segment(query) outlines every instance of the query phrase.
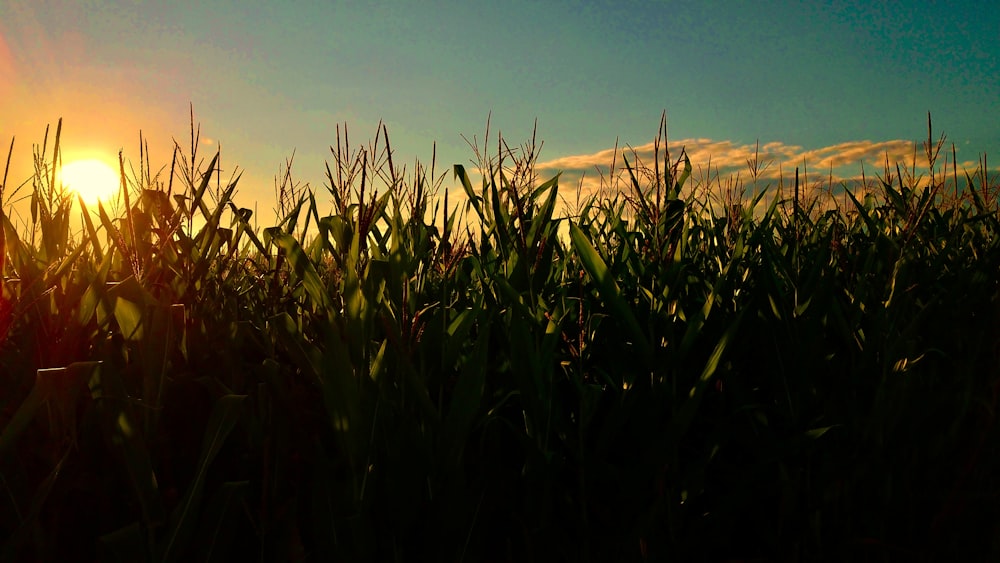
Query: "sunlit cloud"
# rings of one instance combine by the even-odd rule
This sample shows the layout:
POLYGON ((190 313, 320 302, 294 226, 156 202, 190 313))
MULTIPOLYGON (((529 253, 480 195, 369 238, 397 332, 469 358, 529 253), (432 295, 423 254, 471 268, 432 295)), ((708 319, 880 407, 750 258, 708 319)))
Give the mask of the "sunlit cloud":
MULTIPOLYGON (((779 176, 778 168, 808 167, 814 170, 855 166, 881 164, 887 159, 891 163, 912 161, 914 154, 914 142, 897 140, 879 142, 865 141, 846 142, 817 149, 806 150, 800 146, 774 142, 762 144, 737 144, 729 140, 717 141, 706 139, 687 139, 669 142, 666 153, 660 147, 659 154, 661 161, 667 153, 673 158, 678 157, 682 150, 687 154, 694 168, 710 167, 723 173, 734 173, 741 169, 749 169, 749 163, 755 161, 766 167, 766 173, 760 178, 775 179, 779 176)), ((614 149, 606 149, 592 154, 570 156, 539 163, 538 170, 549 171, 580 172, 609 167, 615 156, 614 149)), ((635 156, 641 161, 651 166, 655 149, 653 142, 635 147, 626 147, 618 151, 628 158, 635 156)), ((618 165, 623 165, 619 154, 618 165)))
MULTIPOLYGON (((537 169, 542 178, 561 173, 561 185, 577 191, 582 198, 599 192, 629 189, 630 181, 625 165, 632 166, 641 186, 649 185, 642 180, 655 173, 653 161, 657 161, 661 175, 666 165, 676 163, 682 154, 687 154, 692 166, 691 177, 684 187, 717 193, 723 190, 741 190, 752 185, 758 190, 793 185, 797 168, 800 174, 800 184, 808 189, 824 188, 834 193, 841 192, 849 183, 852 189, 859 187, 863 177, 867 182, 898 173, 895 165, 900 164, 902 173, 919 177, 927 171, 927 160, 922 143, 905 140, 872 141, 868 140, 852 141, 811 149, 776 141, 762 143, 742 144, 727 140, 693 138, 668 142, 666 149, 653 143, 600 150, 590 154, 567 156, 539 163, 537 169)), ((942 151, 935 166, 940 172, 945 165, 954 172, 951 154, 942 151)), ((958 170, 974 170, 979 164, 974 161, 959 161, 958 170)))

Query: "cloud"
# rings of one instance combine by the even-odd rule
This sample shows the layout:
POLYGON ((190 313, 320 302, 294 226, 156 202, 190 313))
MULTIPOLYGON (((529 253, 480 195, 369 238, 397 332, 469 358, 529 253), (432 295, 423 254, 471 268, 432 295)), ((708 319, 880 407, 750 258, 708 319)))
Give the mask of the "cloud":
MULTIPOLYGON (((738 144, 728 140, 717 141, 709 139, 687 139, 669 142, 667 149, 670 155, 677 158, 684 149, 694 168, 710 166, 721 171, 735 172, 739 169, 748 169, 749 163, 755 160, 773 169, 780 164, 782 168, 808 167, 814 170, 881 163, 887 158, 891 164, 900 161, 911 162, 914 152, 914 143, 910 141, 896 140, 878 142, 866 141, 852 141, 815 149, 807 150, 800 146, 774 142, 762 144, 738 144)), ((537 169, 548 171, 580 172, 596 168, 609 167, 615 155, 614 149, 606 149, 591 154, 570 156, 539 163, 537 169)), ((639 160, 651 165, 655 148, 653 142, 636 147, 626 147, 618 151, 629 157, 638 156, 639 160)), ((777 178, 776 170, 764 177, 777 178)), ((659 153, 661 161, 665 154, 661 146, 659 153)))
MULTIPOLYGON (((919 178, 926 173, 927 161, 922 144, 900 139, 881 141, 862 140, 846 142, 810 149, 777 141, 749 144, 702 138, 692 138, 669 142, 665 150, 652 143, 631 147, 605 149, 589 154, 567 156, 539 163, 536 168, 542 179, 561 172, 560 185, 577 188, 581 197, 630 189, 631 179, 626 170, 623 156, 633 168, 641 188, 652 185, 650 180, 655 173, 654 160, 659 160, 659 172, 686 153, 692 165, 692 174, 683 189, 702 190, 717 194, 721 192, 747 190, 754 184, 754 169, 752 165, 756 163, 756 188, 761 189, 779 187, 787 188, 794 184, 795 170, 800 170, 800 184, 808 189, 826 188, 835 193, 842 192, 845 186, 859 187, 863 176, 869 184, 878 177, 885 177, 887 163, 891 175, 895 176, 897 162, 904 174, 914 174, 919 178)), ((940 172, 946 161, 948 169, 952 169, 951 155, 942 153, 935 167, 940 172)), ((975 170, 976 162, 961 162, 958 169, 975 170)))

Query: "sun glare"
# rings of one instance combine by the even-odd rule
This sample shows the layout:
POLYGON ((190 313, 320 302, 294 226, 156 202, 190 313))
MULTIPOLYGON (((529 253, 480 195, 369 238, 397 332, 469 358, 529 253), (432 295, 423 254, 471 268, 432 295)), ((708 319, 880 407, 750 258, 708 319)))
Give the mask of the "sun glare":
POLYGON ((119 189, 120 183, 120 176, 112 167, 103 161, 95 159, 86 159, 71 162, 62 166, 62 180, 65 187, 79 194, 88 206, 96 206, 99 200, 106 203, 113 198, 119 189))

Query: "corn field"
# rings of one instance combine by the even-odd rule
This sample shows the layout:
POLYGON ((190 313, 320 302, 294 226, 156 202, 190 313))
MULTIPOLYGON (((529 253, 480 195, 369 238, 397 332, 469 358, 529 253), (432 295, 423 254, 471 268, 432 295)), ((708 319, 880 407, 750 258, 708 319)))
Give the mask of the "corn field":
POLYGON ((237 200, 237 180, 219 180, 216 161, 178 148, 168 169, 153 176, 147 163, 124 182, 119 205, 89 209, 55 180, 60 133, 42 144, 30 193, 30 220, 20 226, 0 211, 0 561, 208 561, 950 561, 1000 558, 1000 205, 987 166, 967 174, 939 165, 943 139, 925 143, 927 173, 919 179, 888 163, 867 194, 848 190, 829 200, 797 183, 727 200, 693 187, 688 157, 661 150, 650 163, 625 153, 620 183, 569 206, 556 178, 538 179, 534 141, 512 150, 502 139, 476 150, 481 176, 457 164, 442 174, 417 162, 410 171, 395 164, 382 126, 367 145, 353 147, 339 129, 322 190, 280 184, 277 225, 261 229, 237 200))

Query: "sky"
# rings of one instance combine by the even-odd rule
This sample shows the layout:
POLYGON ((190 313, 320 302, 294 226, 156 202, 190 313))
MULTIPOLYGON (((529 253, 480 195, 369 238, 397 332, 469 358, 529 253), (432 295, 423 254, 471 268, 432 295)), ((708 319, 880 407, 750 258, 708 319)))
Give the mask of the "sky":
MULTIPOLYGON (((63 118, 63 161, 89 156, 138 161, 139 131, 148 143, 154 170, 169 165, 174 143, 190 146, 190 110, 200 126, 202 157, 221 149, 223 177, 242 169, 237 201, 262 213, 273 211, 275 178, 294 152, 293 178, 321 192, 337 126, 349 128, 352 143, 368 143, 382 121, 387 127, 396 163, 429 162, 436 142, 438 172, 475 159, 467 141, 483 142, 487 122, 514 147, 529 139, 537 121, 537 138, 543 142, 538 169, 548 176, 562 171, 561 185, 595 181, 597 167, 628 146, 647 157, 664 111, 672 153, 684 147, 700 173, 737 173, 756 146, 770 164, 765 179, 788 178, 795 166, 844 178, 889 159, 909 159, 927 136, 927 112, 933 115, 934 137, 945 132, 961 166, 975 167, 982 154, 1000 155, 1000 12, 980 2, 758 1, 471 2, 256 2, 252 0, 196 2, 1 0, 0 5, 0 148, 14 144, 8 187, 30 176, 33 146, 42 143, 46 127, 63 118)), ((447 175, 445 190, 457 184, 447 175)))

